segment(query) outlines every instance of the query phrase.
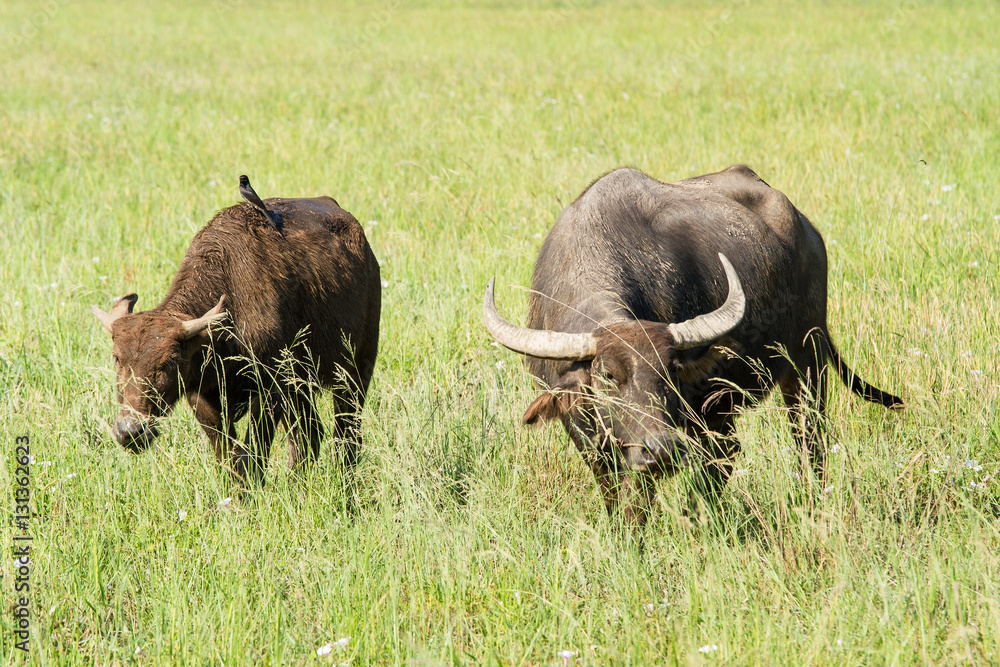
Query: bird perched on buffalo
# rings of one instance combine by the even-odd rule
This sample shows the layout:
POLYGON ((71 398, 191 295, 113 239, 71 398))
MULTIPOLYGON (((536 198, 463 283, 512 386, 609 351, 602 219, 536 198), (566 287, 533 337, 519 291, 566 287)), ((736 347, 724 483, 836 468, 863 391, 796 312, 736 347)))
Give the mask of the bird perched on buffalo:
POLYGON ((239 180, 239 191, 244 200, 260 213, 275 230, 283 235, 283 222, 278 214, 268 209, 264 203, 253 189, 246 175, 240 175, 239 180))

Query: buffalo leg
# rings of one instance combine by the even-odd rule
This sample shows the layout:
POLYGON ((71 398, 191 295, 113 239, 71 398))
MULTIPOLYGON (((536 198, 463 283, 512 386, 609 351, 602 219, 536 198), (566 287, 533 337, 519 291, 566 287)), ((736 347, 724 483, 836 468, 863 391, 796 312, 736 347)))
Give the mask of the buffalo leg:
POLYGON ((730 417, 724 423, 718 431, 712 434, 704 433, 698 435, 699 450, 692 464, 692 485, 688 494, 688 511, 693 514, 698 506, 699 497, 714 506, 717 502, 732 474, 734 466, 733 460, 741 450, 741 444, 734 435, 735 425, 730 417))
POLYGON ((608 515, 613 517, 618 507, 618 496, 616 467, 613 460, 610 456, 594 450, 580 448, 581 454, 584 460, 591 469, 603 497, 608 515))
POLYGON ((827 381, 825 364, 814 358, 805 358, 799 369, 799 374, 790 373, 780 381, 781 392, 786 406, 794 439, 803 457, 809 456, 814 474, 821 480, 825 479, 825 444, 824 429, 827 381))
POLYGON ((235 442, 231 452, 232 467, 236 476, 247 483, 257 486, 262 485, 266 463, 276 428, 276 423, 280 417, 280 409, 271 396, 254 391, 250 399, 249 420, 245 443, 235 442))
POLYGON ((235 427, 231 420, 224 419, 218 397, 202 394, 198 392, 190 392, 187 398, 196 418, 208 437, 218 462, 223 463, 226 455, 236 438, 235 427))
POLYGON ((621 520, 624 525, 635 527, 645 526, 655 490, 654 478, 648 473, 625 470, 612 456, 589 449, 581 450, 582 456, 592 471, 603 497, 609 518, 621 520))
POLYGON ((335 435, 341 448, 339 455, 344 465, 352 466, 357 462, 362 445, 362 432, 360 418, 361 405, 351 398, 342 399, 338 398, 335 402, 336 408, 335 435))
POLYGON ((617 492, 620 516, 624 525, 636 528, 641 528, 646 524, 655 492, 655 483, 652 475, 646 472, 623 471, 617 475, 617 492))
POLYGON ((699 456, 696 460, 694 474, 696 486, 703 496, 713 501, 721 494, 733 472, 734 465, 733 460, 741 450, 741 444, 734 436, 735 426, 730 418, 717 432, 711 434, 705 433, 698 435, 699 447, 699 456))
POLYGON ((288 430, 289 464, 290 469, 296 470, 305 462, 312 462, 318 458, 320 450, 320 444, 324 436, 325 429, 312 401, 308 396, 298 396, 285 416, 288 430))
POLYGON ((374 365, 373 363, 366 363, 359 369, 354 369, 346 374, 345 384, 338 393, 335 401, 337 414, 336 413, 335 431, 342 448, 340 454, 343 465, 352 466, 356 463, 362 448, 361 412, 363 408, 374 365))

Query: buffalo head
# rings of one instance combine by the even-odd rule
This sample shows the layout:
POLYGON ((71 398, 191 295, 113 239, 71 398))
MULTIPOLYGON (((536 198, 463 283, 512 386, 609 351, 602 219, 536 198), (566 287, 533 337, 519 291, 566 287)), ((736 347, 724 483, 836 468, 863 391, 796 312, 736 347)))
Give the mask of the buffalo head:
POLYGON ((609 452, 621 450, 626 468, 639 471, 671 471, 688 456, 687 438, 683 435, 682 385, 707 379, 716 363, 726 354, 725 348, 732 342, 726 337, 742 320, 746 300, 737 274, 725 256, 719 255, 730 285, 728 298, 719 309, 680 323, 664 323, 631 319, 599 324, 591 333, 570 333, 524 328, 504 320, 495 309, 492 278, 485 293, 484 314, 489 332, 498 342, 517 353, 563 362, 558 381, 528 406, 523 421, 527 424, 559 418, 578 446, 609 452))
POLYGON ((92 312, 111 335, 113 343, 113 356, 117 378, 117 390, 120 413, 113 426, 114 436, 121 445, 134 452, 143 451, 157 435, 156 421, 171 409, 180 396, 181 378, 187 376, 193 354, 205 342, 199 340, 210 324, 226 317, 227 313, 222 308, 225 296, 220 297, 218 304, 200 317, 187 320, 157 310, 132 313, 138 296, 134 293, 118 298, 109 313, 93 305, 92 312))

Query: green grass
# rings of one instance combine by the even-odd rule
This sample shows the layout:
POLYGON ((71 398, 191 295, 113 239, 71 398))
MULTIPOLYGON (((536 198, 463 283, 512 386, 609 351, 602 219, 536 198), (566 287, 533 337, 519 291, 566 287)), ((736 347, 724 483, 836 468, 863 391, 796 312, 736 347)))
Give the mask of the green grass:
MULTIPOLYGON (((996 664, 1000 659, 1000 482, 969 486, 1000 472, 998 246, 1000 242, 1000 60, 994 3, 763 3, 606 7, 578 1, 520 8, 502 2, 434 7, 396 1, 333 9, 319 2, 280 7, 260 3, 61 3, 0 5, 0 284, 0 496, 12 502, 14 437, 29 432, 36 461, 31 656, 35 664, 563 664, 556 651, 574 650, 573 664, 996 664), (594 178, 619 165, 634 165, 665 181, 716 170, 744 161, 792 199, 824 233, 830 254, 830 322, 844 356, 867 379, 906 398, 909 410, 891 415, 833 388, 830 492, 810 495, 794 481, 795 459, 780 403, 770 401, 741 421, 741 469, 710 522, 684 519, 686 476, 663 481, 642 554, 618 535, 580 458, 557 426, 525 431, 517 422, 534 392, 518 358, 491 345, 480 318, 482 287, 496 273, 503 312, 523 322, 527 299, 508 284, 526 285, 542 238, 560 210, 594 178), (365 416, 366 455, 347 479, 325 445, 321 462, 302 480, 291 478, 277 443, 265 490, 225 511, 226 481, 188 410, 176 410, 155 450, 136 458, 114 444, 107 421, 115 414, 109 340, 88 309, 134 289, 146 309, 161 299, 193 234, 218 209, 236 201, 237 175, 247 173, 262 196, 332 195, 364 223, 384 278, 381 352, 365 416), (346 635, 348 648, 319 659, 315 648, 346 635)), ((2 660, 19 660, 12 641, 13 573, 3 566, 2 660)), ((13 543, 11 521, 0 530, 4 549, 13 543)))

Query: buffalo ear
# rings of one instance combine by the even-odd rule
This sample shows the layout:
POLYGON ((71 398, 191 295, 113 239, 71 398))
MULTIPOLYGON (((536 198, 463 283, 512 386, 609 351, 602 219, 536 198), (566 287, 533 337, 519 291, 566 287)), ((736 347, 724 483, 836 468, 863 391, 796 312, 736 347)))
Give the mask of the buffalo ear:
POLYGON ((544 392, 531 403, 526 411, 522 420, 523 425, 532 425, 542 421, 557 419, 562 419, 571 413, 582 396, 582 386, 574 383, 569 385, 561 385, 544 392))
POLYGON ((135 293, 131 293, 124 296, 116 298, 110 313, 104 311, 95 305, 90 307, 93 313, 108 333, 112 333, 112 324, 118 319, 133 312, 134 307, 139 295, 135 293))
POLYGON ((676 365, 680 381, 686 384, 696 383, 706 379, 711 375, 718 364, 724 360, 739 354, 741 347, 738 342, 728 336, 724 336, 710 345, 688 351, 679 351, 676 365))
POLYGON ((541 421, 546 421, 561 418, 563 413, 560 397, 550 391, 545 391, 530 404, 525 413, 522 420, 522 425, 533 425, 541 421))

